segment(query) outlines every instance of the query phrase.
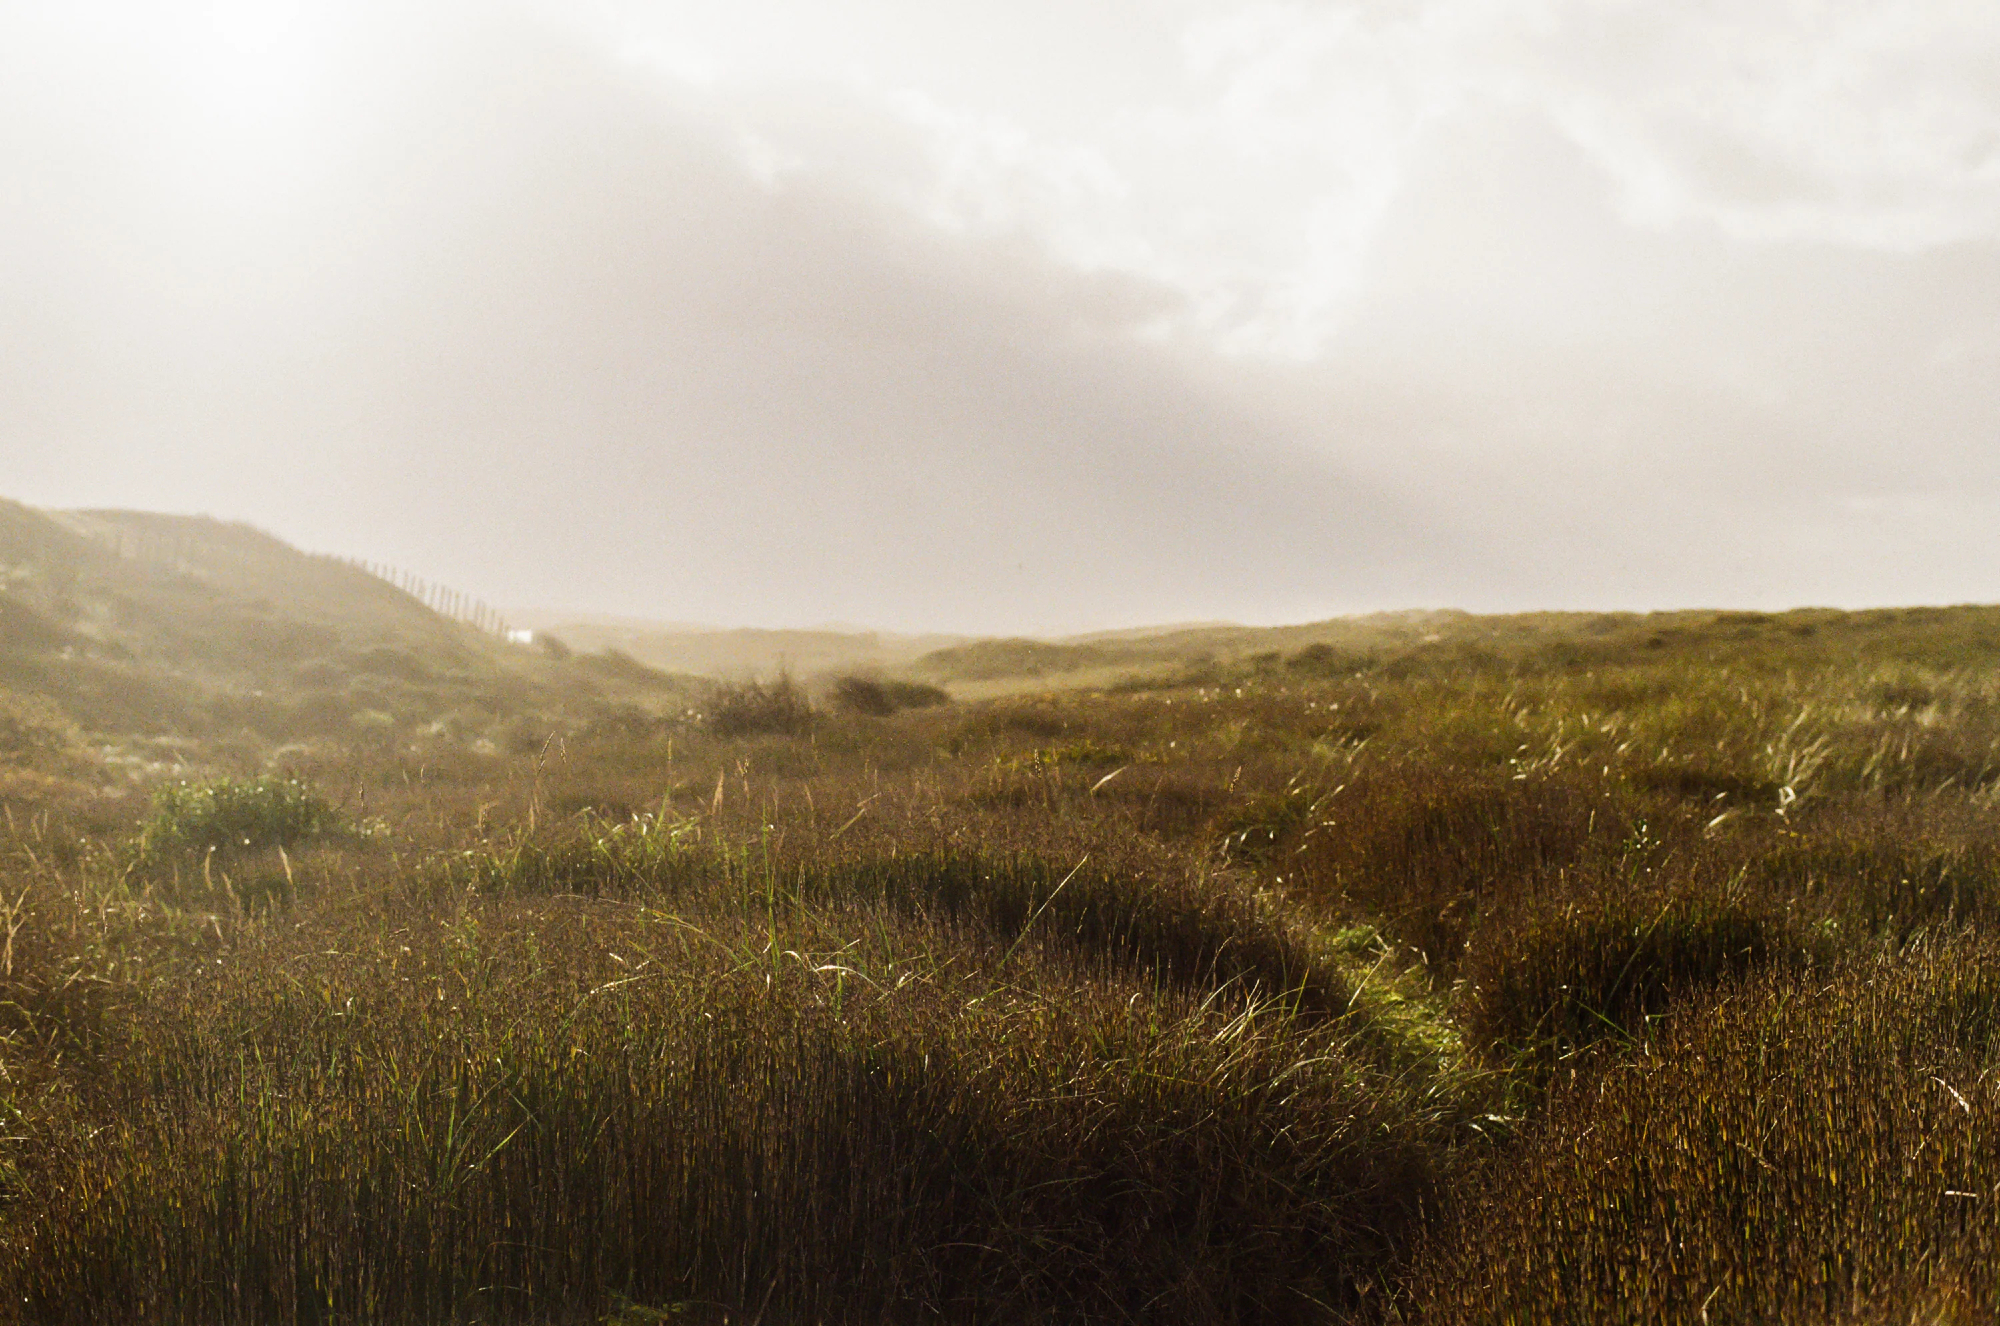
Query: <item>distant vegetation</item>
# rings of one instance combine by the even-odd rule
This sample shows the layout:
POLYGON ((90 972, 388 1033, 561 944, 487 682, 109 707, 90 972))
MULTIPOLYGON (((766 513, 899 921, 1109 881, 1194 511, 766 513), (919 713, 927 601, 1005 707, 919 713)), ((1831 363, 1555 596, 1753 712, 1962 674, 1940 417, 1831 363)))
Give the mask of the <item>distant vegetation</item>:
POLYGON ((523 647, 437 613, 406 590, 337 558, 308 556, 248 527, 209 520, 114 512, 47 514, 0 501, 0 746, 20 703, 39 704, 116 745, 116 758, 132 767, 175 763, 196 750, 231 748, 244 760, 284 745, 397 749, 519 744, 522 732, 577 728, 618 715, 678 716, 698 704, 711 683, 663 674, 615 651, 572 654, 553 636, 523 647))
POLYGON ((935 655, 907 671, 699 683, 593 650, 560 660, 404 619, 275 598, 259 621, 315 630, 310 681, 221 640, 169 667, 163 598, 225 616, 246 603, 192 573, 151 586, 61 541, 16 542, 0 623, 22 599, 0 710, 0 1319, 25 1322, 846 1322, 1469 1323, 1993 1321, 2000 1294, 2000 611, 1489 617, 1419 613, 1257 633, 1230 628, 935 655), (265 700, 325 702, 303 725, 254 707, 256 677, 299 688, 265 700))
POLYGON ((849 675, 836 680, 831 691, 833 703, 844 712, 884 717, 900 710, 931 707, 949 702, 950 694, 941 687, 919 682, 849 675))
POLYGON ((810 729, 815 711, 804 691, 787 675, 781 675, 771 683, 752 681, 718 688, 711 698, 705 725, 713 733, 725 737, 765 734, 778 735, 801 735, 810 729))

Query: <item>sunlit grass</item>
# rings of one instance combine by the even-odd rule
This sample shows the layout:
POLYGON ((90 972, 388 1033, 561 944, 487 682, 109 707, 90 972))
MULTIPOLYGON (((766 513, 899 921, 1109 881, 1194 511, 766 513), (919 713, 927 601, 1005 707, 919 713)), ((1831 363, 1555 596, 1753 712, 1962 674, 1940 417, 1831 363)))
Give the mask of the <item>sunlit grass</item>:
POLYGON ((722 690, 700 712, 538 715, 508 749, 472 738, 300 748, 265 773, 233 746, 142 800, 92 786, 81 733, 41 718, 0 784, 0 1319, 58 1322, 1144 1321, 1153 1322, 1967 1320, 1994 1315, 1992 937, 2000 906, 2000 684, 1975 637, 1926 616, 1849 639, 1838 621, 1761 618, 1432 641, 1160 668, 1113 693, 1030 694, 971 705, 861 688, 818 709, 790 682, 722 690))

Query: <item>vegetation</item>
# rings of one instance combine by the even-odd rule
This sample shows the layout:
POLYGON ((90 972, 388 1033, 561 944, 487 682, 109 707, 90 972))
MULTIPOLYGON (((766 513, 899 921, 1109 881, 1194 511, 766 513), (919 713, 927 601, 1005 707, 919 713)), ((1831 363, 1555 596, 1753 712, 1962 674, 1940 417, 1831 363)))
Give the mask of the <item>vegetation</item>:
POLYGON ((837 708, 850 713, 884 717, 903 709, 931 707, 949 702, 951 696, 944 688, 920 682, 848 674, 838 679, 832 687, 832 700, 837 708))
POLYGON ((755 680, 717 688, 705 724, 711 732, 726 738, 760 734, 799 735, 811 729, 815 711, 804 691, 786 674, 781 674, 772 682, 755 680))
POLYGON ((333 836, 345 827, 338 812, 321 796, 296 780, 266 776, 246 779, 220 779, 193 783, 182 781, 161 786, 153 794, 153 812, 141 829, 142 850, 153 854, 288 847, 310 839, 333 836))
POLYGON ((45 513, 0 500, 0 751, 9 753, 47 724, 21 721, 16 702, 54 706, 62 718, 117 746, 117 756, 140 765, 173 764, 194 747, 234 746, 239 764, 290 743, 400 748, 414 744, 507 746, 522 728, 581 723, 635 708, 655 716, 681 713, 699 703, 706 686, 694 678, 667 676, 622 655, 571 653, 552 637, 539 637, 539 647, 514 645, 434 611, 411 593, 337 558, 304 554, 245 525, 127 512, 45 513))
MULTIPOLYGON (((185 705, 188 726, 146 737, 15 679, 0 716, 0 1319, 27 1322, 779 1322, 1518 1323, 1992 1320, 2000 1308, 2000 667, 2000 612, 1383 619, 1284 632, 1089 643, 1089 667, 1131 661, 1117 685, 1049 690, 1055 656, 1013 646, 965 652, 988 699, 945 701, 888 677, 742 683, 664 703, 668 680, 615 656, 544 659, 487 719, 242 735, 165 673, 132 672, 185 705), (1001 676, 1011 652, 1041 678, 1001 676)), ((353 656, 406 701, 450 672, 353 656)))

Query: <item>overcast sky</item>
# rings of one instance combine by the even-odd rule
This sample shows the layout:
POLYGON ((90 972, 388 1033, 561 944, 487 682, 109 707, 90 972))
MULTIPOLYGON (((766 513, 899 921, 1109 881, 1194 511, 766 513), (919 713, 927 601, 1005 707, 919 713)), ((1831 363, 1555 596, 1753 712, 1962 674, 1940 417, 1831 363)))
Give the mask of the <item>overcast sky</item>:
POLYGON ((548 0, 544 3, 0 0, 0 494, 47 506, 134 506, 245 519, 306 547, 390 561, 497 603, 729 624, 1042 632, 1201 619, 1280 622, 1393 606, 1641 608, 2000 601, 2000 7, 1987 0, 1334 0, 1281 4, 1212 0, 548 0))

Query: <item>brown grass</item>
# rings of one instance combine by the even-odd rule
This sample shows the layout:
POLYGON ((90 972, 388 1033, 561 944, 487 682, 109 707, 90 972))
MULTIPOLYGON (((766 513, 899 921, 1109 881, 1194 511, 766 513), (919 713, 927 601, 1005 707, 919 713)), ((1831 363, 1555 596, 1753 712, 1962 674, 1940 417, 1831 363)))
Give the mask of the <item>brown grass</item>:
POLYGON ((421 735, 352 727, 274 752, 248 738, 89 736, 38 702, 11 702, 0 807, 0 1320, 180 1322, 1029 1321, 1201 1323, 1987 1320, 1993 1316, 1996 834, 1993 821, 2000 698, 1978 615, 1466 624, 1447 619, 1361 646, 1201 664, 1171 680, 964 704, 810 706, 796 686, 724 690, 699 714, 600 705, 571 713, 471 702, 421 735))

